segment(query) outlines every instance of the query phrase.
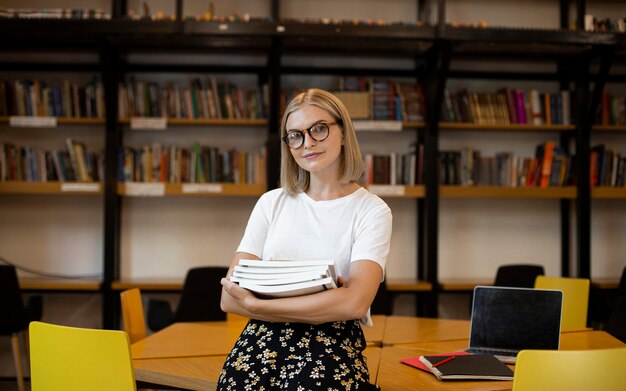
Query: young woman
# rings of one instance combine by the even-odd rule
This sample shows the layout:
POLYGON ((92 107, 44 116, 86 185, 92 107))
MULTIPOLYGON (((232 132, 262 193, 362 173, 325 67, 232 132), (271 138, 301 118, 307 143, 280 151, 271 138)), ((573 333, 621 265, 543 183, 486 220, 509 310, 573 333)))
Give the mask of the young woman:
POLYGON ((253 211, 227 277, 222 280, 221 309, 251 318, 225 362, 218 384, 218 390, 359 390, 376 389, 369 381, 368 369, 362 352, 366 345, 360 324, 371 325, 369 310, 383 276, 390 243, 392 216, 389 207, 379 198, 356 184, 362 174, 362 157, 353 125, 346 108, 334 95, 319 89, 310 89, 296 96, 287 107, 281 123, 282 148, 281 153, 281 188, 270 191, 260 198, 253 211), (240 259, 277 260, 333 259, 341 287, 305 296, 275 299, 261 299, 228 279, 240 259))

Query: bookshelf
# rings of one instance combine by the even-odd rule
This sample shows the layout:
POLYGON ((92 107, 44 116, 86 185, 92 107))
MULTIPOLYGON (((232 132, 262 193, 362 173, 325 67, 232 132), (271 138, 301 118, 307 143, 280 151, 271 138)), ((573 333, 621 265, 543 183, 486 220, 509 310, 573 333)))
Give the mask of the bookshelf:
MULTIPOLYGON (((554 188, 524 188, 440 186, 437 174, 437 154, 446 135, 466 134, 517 140, 520 133, 533 139, 557 138, 563 144, 574 145, 581 158, 578 169, 583 176, 588 172, 591 122, 589 112, 594 111, 594 92, 601 93, 608 72, 603 64, 624 61, 610 56, 625 49, 623 34, 576 31, 559 30, 557 25, 569 22, 571 12, 560 9, 560 3, 541 4, 557 16, 553 26, 518 27, 503 20, 503 27, 474 28, 449 26, 447 17, 455 18, 454 1, 407 2, 408 20, 429 20, 423 9, 439 12, 439 22, 430 25, 402 24, 371 25, 346 23, 313 24, 293 19, 298 10, 274 0, 252 22, 156 21, 123 19, 126 2, 112 1, 112 20, 36 20, 0 19, 0 32, 7 38, 0 40, 0 49, 19 53, 0 66, 2 72, 88 71, 98 73, 105 87, 106 117, 89 119, 58 118, 59 127, 104 128, 106 172, 98 191, 75 191, 74 196, 98 199, 104 210, 99 229, 102 252, 97 261, 103 273, 103 283, 99 290, 104 300, 103 317, 105 327, 116 327, 117 281, 125 280, 124 271, 132 276, 154 271, 148 259, 129 266, 129 258, 149 258, 153 254, 132 248, 127 237, 143 237, 146 243, 158 243, 159 233, 146 234, 147 224, 132 222, 145 221, 166 226, 168 216, 195 206, 210 216, 229 217, 218 213, 224 204, 230 210, 242 209, 235 216, 242 220, 261 193, 277 184, 279 103, 281 87, 292 83, 293 78, 312 78, 360 74, 381 78, 394 77, 424 81, 427 112, 424 122, 404 123, 398 139, 423 139, 425 147, 425 176, 423 185, 372 188, 404 213, 398 215, 400 241, 393 243, 399 258, 409 259, 401 265, 419 280, 425 280, 433 294, 427 314, 436 315, 436 295, 440 290, 441 210, 447 202, 481 202, 538 204, 547 209, 558 203, 560 252, 563 274, 590 276, 591 199, 619 200, 626 197, 622 189, 590 188, 583 184, 554 188), (131 73, 157 79, 177 75, 213 74, 217 76, 252 75, 267 83, 269 108, 267 119, 234 120, 166 118, 166 131, 152 130, 139 133, 132 131, 130 118, 119 119, 114 108, 118 106, 117 85, 131 73), (129 142, 138 147, 160 141, 185 140, 187 146, 198 136, 214 144, 230 143, 237 135, 244 135, 266 145, 268 170, 266 185, 221 184, 185 190, 183 184, 165 184, 157 199, 127 193, 127 185, 118 182, 118 152, 129 142), (569 85, 575 104, 582 108, 571 125, 495 125, 439 122, 443 90, 449 80, 510 80, 521 83, 530 80, 569 85), (50 63, 16 59, 19 55, 46 52, 64 53, 69 50, 88 51, 96 60, 90 64, 70 64, 67 60, 50 63), (550 70, 499 69, 498 61, 512 61, 522 64, 551 64, 550 70), (455 68, 456 61, 481 63, 480 70, 455 68), (198 58, 194 61, 163 62, 163 57, 198 58), (228 57, 243 59, 242 64, 221 62, 228 57), (600 64, 591 74, 588 68, 591 59, 600 64), (162 220, 157 218, 159 207, 168 209, 162 220), (579 68, 565 66, 583 62, 579 68)), ((62 183, 0 183, 0 194, 15 203, 24 194, 63 195, 62 183)), ((595 126, 592 130, 618 135, 624 132, 623 126, 595 126)), ((374 134, 362 133, 375 148, 377 138, 396 137, 382 132, 374 134)), ((338 15, 350 15, 349 6, 342 6, 338 15)), ((0 116, 0 127, 6 127, 10 118, 0 116)), ((578 0, 576 13, 586 4, 578 0)), ((235 237, 243 227, 231 229, 235 237)), ((307 9, 313 18, 319 10, 307 9)), ((230 262, 219 253, 220 262, 230 262)))

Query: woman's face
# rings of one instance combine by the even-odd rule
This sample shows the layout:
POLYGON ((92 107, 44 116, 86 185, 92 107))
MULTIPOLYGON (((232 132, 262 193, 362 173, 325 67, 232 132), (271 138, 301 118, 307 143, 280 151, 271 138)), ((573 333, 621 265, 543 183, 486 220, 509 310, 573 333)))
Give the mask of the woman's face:
POLYGON ((336 121, 328 112, 318 106, 310 105, 305 105, 300 108, 289 115, 286 123, 287 135, 295 130, 304 131, 304 143, 300 148, 296 149, 290 148, 291 153, 298 165, 303 169, 315 175, 326 175, 339 173, 340 161, 339 159, 341 152, 343 140, 342 128, 337 124, 329 125, 336 121), (311 137, 306 129, 310 129, 318 123, 323 123, 328 124, 328 137, 322 141, 316 141, 311 137))

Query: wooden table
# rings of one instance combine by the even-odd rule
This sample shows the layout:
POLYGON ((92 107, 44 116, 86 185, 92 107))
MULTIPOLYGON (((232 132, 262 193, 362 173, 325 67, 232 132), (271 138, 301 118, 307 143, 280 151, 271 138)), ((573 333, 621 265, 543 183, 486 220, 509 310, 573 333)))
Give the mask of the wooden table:
MULTIPOLYGON (((383 346, 377 380, 380 387, 385 391, 414 389, 435 390, 512 390, 512 381, 458 381, 450 382, 440 381, 433 375, 401 363, 401 359, 436 353, 459 351, 467 348, 469 339, 422 342, 392 346, 383 346)), ((601 331, 564 332, 561 337, 561 350, 579 350, 624 347, 623 343, 605 332, 601 331)), ((515 366, 510 366, 513 370, 515 366)))
POLYGON ((384 346, 417 342, 440 341, 455 339, 469 338, 470 325, 470 321, 466 320, 457 320, 426 318, 390 316, 387 318, 382 342, 384 346))
MULTIPOLYGON (((469 321, 422 318, 374 316, 374 328, 363 328, 368 345, 364 353, 368 361, 371 381, 380 385, 384 391, 414 389, 445 390, 511 390, 511 382, 492 381, 446 382, 439 381, 432 375, 400 363, 400 359, 427 354, 462 350, 468 347, 469 321)), ((177 323, 136 343, 131 346, 136 380, 144 382, 192 390, 214 390, 226 357, 246 323, 242 319, 218 322, 177 323)), ((561 349, 589 349, 608 348, 624 346, 620 341, 601 331, 562 332, 561 349)))

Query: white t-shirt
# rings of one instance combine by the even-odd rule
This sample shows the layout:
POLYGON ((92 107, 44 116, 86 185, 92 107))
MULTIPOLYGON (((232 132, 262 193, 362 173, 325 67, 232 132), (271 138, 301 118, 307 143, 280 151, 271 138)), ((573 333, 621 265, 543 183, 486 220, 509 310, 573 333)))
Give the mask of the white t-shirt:
MULTIPOLYGON (((280 188, 268 192, 261 196, 251 215, 243 237, 237 251, 251 253, 263 260, 308 260, 325 259, 334 260, 337 274, 347 280, 349 279, 351 262, 359 260, 370 260, 379 264, 384 273, 390 242, 392 227, 392 214, 386 203, 378 197, 361 188, 348 195, 338 199, 325 201, 315 201, 303 192, 290 196, 284 189, 280 188)), ((372 324, 369 315, 361 321, 366 324, 372 324)))

